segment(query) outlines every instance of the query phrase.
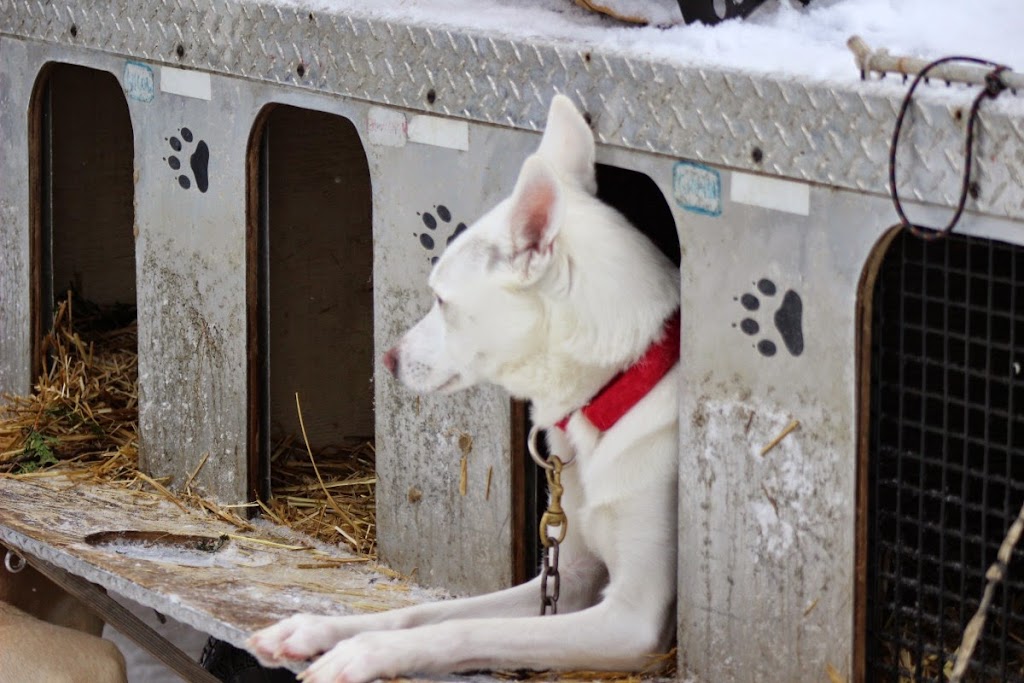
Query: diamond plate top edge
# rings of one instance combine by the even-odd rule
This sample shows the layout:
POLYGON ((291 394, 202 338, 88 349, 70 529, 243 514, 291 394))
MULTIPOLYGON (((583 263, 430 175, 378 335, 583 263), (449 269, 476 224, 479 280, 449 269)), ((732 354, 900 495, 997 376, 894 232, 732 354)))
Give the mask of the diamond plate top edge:
MULTIPOLYGON (((542 130, 548 102, 555 91, 569 94, 590 116, 598 139, 605 144, 868 193, 886 194, 889 144, 903 88, 894 83, 860 82, 833 85, 804 78, 743 73, 716 68, 683 66, 621 53, 600 52, 581 43, 530 40, 513 36, 290 7, 263 0, 102 0, 44 3, 33 0, 0 0, 0 34, 286 85, 475 121, 532 130, 542 130)), ((960 190, 964 109, 974 94, 965 90, 923 94, 900 148, 900 190, 904 197, 952 207, 960 190)), ((1009 95, 982 109, 975 178, 982 192, 967 208, 994 216, 1024 219, 1024 97, 1009 95)))

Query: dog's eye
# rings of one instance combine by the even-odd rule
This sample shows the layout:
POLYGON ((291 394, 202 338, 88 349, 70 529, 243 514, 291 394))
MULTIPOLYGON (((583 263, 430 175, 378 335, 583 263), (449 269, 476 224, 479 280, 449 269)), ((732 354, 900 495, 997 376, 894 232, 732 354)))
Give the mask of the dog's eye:
POLYGON ((435 295, 435 299, 438 306, 443 306, 445 302, 444 301, 440 296, 435 295))

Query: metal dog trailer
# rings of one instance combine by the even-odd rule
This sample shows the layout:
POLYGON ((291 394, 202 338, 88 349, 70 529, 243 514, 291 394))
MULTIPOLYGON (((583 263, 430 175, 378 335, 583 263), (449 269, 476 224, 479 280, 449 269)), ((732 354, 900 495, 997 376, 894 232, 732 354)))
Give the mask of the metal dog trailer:
MULTIPOLYGON (((532 540, 524 409, 491 387, 448 397, 414 397, 392 383, 376 359, 430 303, 424 284, 432 262, 456 232, 511 190, 520 161, 536 146, 552 93, 568 92, 587 113, 598 138, 603 192, 681 261, 683 310, 678 624, 680 674, 700 681, 886 679, 903 665, 943 667, 981 595, 985 571, 1024 498, 1024 374, 1024 103, 1009 93, 980 114, 974 196, 953 236, 927 244, 897 228, 886 184, 890 137, 905 87, 875 80, 842 84, 676 65, 640 55, 604 54, 581 41, 544 42, 465 27, 438 28, 413 18, 384 19, 267 0, 171 0, 44 3, 0 0, 0 392, 28 392, 53 295, 70 284, 97 301, 131 301, 138 308, 141 463, 147 472, 180 486, 208 452, 196 483, 221 503, 242 503, 267 490, 269 433, 295 429, 292 392, 303 394, 312 442, 356 436, 376 439, 380 558, 423 583, 457 592, 490 591, 527 577, 532 540)), ((240 592, 218 599, 215 581, 182 582, 147 565, 110 559, 81 539, 132 519, 155 527, 177 514, 167 506, 145 514, 119 493, 83 486, 74 494, 15 480, 1 480, 0 540, 235 643, 262 617, 331 604, 316 585, 369 586, 369 570, 287 571, 301 586, 290 598, 282 580, 239 607, 240 592)), ((899 152, 899 186, 920 219, 940 223, 956 201, 969 90, 921 89, 899 152)), ((1021 663, 1018 550, 976 659, 982 674, 1012 681, 1021 663)), ((250 556, 231 571, 271 582, 250 556)))

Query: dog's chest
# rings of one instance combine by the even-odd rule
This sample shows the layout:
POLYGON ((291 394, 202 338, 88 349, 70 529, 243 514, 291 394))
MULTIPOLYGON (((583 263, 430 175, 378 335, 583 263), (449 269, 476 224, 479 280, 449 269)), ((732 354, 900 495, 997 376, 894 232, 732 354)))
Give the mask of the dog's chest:
POLYGON ((586 548, 598 556, 604 556, 604 546, 615 532, 613 506, 607 505, 608 501, 602 501, 588 492, 601 487, 593 486, 593 476, 608 476, 593 466, 593 461, 588 458, 588 454, 579 454, 574 463, 563 471, 563 484, 565 488, 563 506, 566 512, 570 529, 577 533, 586 548))

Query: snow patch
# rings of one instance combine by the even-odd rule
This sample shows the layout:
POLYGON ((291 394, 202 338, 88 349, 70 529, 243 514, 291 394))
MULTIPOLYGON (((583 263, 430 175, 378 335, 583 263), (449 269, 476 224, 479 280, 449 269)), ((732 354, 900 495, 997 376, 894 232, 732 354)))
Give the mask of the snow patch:
POLYGON ((514 4, 495 0, 269 0, 278 6, 435 27, 480 32, 500 37, 562 43, 612 54, 663 61, 681 66, 707 67, 764 74, 769 73, 851 83, 860 78, 845 40, 857 33, 873 48, 888 48, 891 53, 930 59, 955 54, 975 55, 1024 70, 1024 3, 1018 0, 814 0, 806 8, 791 0, 768 0, 744 20, 731 20, 715 26, 689 25, 634 27, 576 7, 571 0, 520 0, 514 4))
POLYGON ((759 557, 765 555, 777 562, 786 558, 794 543, 795 533, 793 526, 780 518, 773 507, 769 503, 754 502, 750 504, 750 509, 759 529, 756 542, 759 557))

